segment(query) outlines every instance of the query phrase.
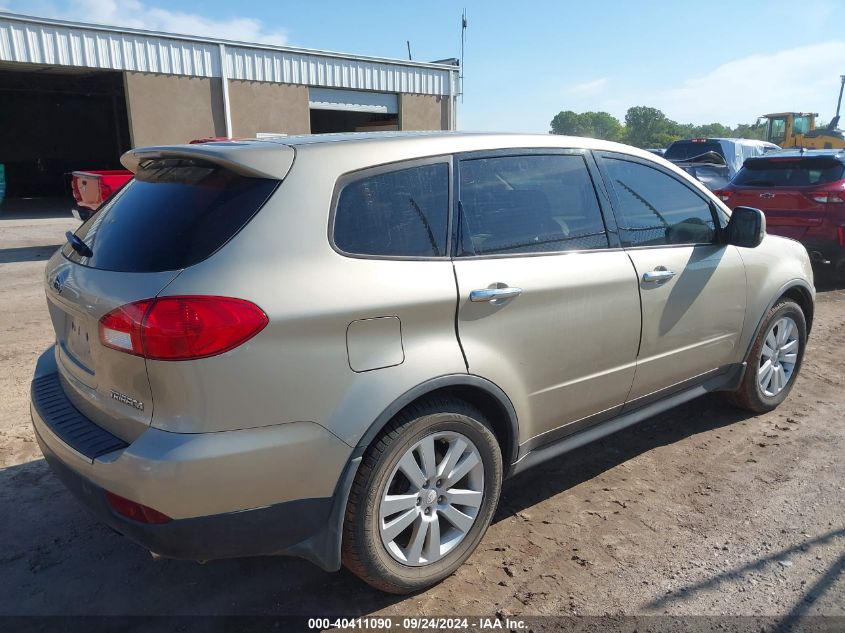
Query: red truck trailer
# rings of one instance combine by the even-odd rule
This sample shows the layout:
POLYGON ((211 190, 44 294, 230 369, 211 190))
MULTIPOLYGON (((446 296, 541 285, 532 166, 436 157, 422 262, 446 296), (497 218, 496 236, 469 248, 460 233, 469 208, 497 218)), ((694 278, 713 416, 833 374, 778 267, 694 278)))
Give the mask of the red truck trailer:
POLYGON ((73 215, 84 222, 116 191, 128 182, 133 176, 132 172, 127 170, 99 170, 97 171, 73 171, 72 176, 72 192, 76 203, 72 210, 73 215))

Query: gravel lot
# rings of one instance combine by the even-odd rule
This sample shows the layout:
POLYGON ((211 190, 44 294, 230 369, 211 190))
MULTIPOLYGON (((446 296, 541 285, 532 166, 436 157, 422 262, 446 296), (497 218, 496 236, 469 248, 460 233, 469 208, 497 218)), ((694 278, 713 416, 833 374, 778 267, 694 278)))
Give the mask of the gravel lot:
POLYGON ((700 399, 507 482, 497 517, 475 555, 451 579, 414 597, 387 596, 369 589, 348 573, 327 574, 305 562, 281 557, 198 563, 152 560, 147 552, 92 521, 49 472, 34 440, 29 418, 29 382, 35 359, 53 340, 41 285, 44 262, 75 223, 71 218, 7 219, 0 218, 0 614, 166 614, 449 615, 630 614, 845 615, 845 353, 845 290, 839 287, 820 288, 815 323, 801 377, 787 402, 774 413, 753 417, 725 406, 717 396, 700 399))

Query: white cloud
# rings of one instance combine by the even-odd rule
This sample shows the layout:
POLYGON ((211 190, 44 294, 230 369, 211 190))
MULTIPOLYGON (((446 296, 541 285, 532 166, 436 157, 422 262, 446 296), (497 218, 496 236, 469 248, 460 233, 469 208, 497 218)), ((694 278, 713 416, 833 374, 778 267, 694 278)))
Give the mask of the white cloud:
POLYGON ((199 14, 160 8, 135 0, 72 0, 68 3, 56 3, 49 1, 33 5, 28 2, 14 3, 22 13, 35 12, 46 17, 149 30, 259 43, 282 45, 288 42, 287 32, 273 28, 269 29, 258 19, 242 17, 227 19, 211 19, 199 14))
POLYGON ((682 122, 700 123, 718 122, 729 124, 754 121, 759 116, 767 113, 783 111, 807 111, 820 112, 822 120, 827 121, 833 116, 839 85, 839 75, 843 70, 836 65, 845 59, 845 40, 822 43, 787 49, 770 54, 757 54, 726 63, 701 76, 688 79, 678 86, 637 95, 630 94, 626 105, 650 105, 661 109, 669 118, 682 122))
POLYGON ((567 87, 564 91, 564 94, 577 97, 582 97, 595 95, 602 92, 608 83, 608 79, 604 77, 567 87))

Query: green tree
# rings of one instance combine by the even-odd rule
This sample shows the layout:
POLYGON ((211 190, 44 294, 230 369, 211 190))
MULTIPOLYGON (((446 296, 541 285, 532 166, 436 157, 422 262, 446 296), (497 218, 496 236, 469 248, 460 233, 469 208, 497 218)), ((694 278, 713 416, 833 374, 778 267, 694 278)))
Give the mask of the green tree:
POLYGON ((667 118, 663 112, 656 108, 645 106, 635 106, 628 109, 625 116, 625 123, 626 141, 630 144, 641 148, 660 147, 665 147, 679 136, 675 131, 677 124, 667 118))
POLYGON ((587 137, 617 141, 622 139, 624 132, 623 127, 619 120, 606 112, 589 112, 579 113, 569 110, 558 113, 551 121, 551 133, 556 134, 587 137))
POLYGON ((592 132, 588 135, 594 138, 613 141, 621 141, 624 135, 624 129, 620 121, 608 113, 603 111, 595 112, 584 112, 581 116, 583 118, 592 132))
POLYGON ((755 123, 753 124, 738 124, 731 132, 731 137, 764 140, 765 132, 765 125, 759 125, 755 123))
POLYGON ((560 112, 551 120, 551 133, 559 135, 582 136, 586 136, 587 129, 581 115, 570 110, 560 112))
POLYGON ((694 127, 694 136, 708 138, 724 138, 733 136, 731 128, 719 123, 712 123, 694 127))

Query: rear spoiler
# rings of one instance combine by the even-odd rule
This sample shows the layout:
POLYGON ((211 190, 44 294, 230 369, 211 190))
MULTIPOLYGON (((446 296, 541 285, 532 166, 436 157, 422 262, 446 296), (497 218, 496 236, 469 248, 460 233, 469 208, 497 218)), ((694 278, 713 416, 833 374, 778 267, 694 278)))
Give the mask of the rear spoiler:
POLYGON ((295 154, 293 147, 278 142, 258 141, 229 141, 218 143, 209 143, 198 145, 174 145, 137 148, 124 153, 121 157, 121 163, 129 170, 136 173, 141 163, 147 160, 162 158, 182 158, 206 161, 247 177, 266 178, 280 180, 286 176, 292 166, 295 154))

